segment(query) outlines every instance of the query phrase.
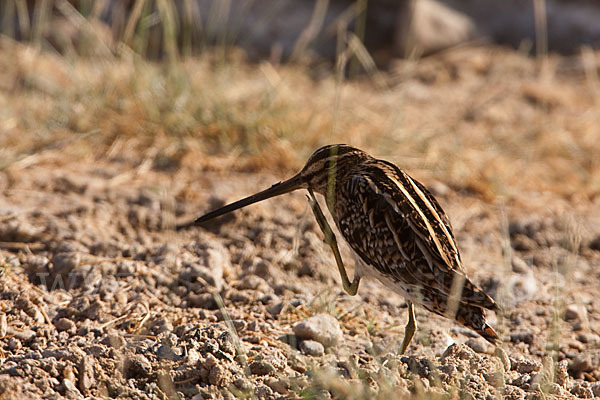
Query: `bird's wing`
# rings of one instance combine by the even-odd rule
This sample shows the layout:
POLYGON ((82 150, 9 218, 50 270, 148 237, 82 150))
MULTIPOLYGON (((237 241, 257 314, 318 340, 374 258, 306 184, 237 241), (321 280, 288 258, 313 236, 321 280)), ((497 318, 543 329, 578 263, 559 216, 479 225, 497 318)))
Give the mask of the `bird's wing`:
POLYGON ((352 248, 365 263, 372 266, 382 273, 406 286, 424 287, 433 289, 448 296, 452 293, 453 282, 457 279, 463 282, 463 294, 461 301, 486 307, 493 306, 494 302, 470 282, 464 274, 457 247, 447 218, 438 203, 424 187, 392 165, 380 163, 362 173, 350 177, 340 191, 337 203, 337 218, 339 229, 352 248))

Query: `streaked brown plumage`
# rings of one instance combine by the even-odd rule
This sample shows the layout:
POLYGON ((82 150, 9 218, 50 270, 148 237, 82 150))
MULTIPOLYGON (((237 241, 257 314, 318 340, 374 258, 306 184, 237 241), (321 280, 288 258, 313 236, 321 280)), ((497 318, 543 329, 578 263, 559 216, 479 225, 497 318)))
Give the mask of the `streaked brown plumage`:
POLYGON ((301 188, 309 189, 309 200, 321 229, 333 251, 341 276, 344 289, 351 295, 355 294, 362 276, 373 276, 409 301, 409 318, 401 351, 405 351, 416 329, 413 304, 419 304, 431 312, 451 318, 472 329, 495 345, 499 337, 486 322, 485 309, 498 310, 497 304, 466 277, 449 221, 438 202, 423 185, 389 162, 376 159, 361 150, 345 145, 331 145, 320 148, 312 155, 300 173, 285 182, 281 182, 264 191, 214 211, 178 228, 201 224, 208 220, 256 202, 301 188), (355 253, 357 261, 353 283, 349 281, 333 234, 314 196, 313 191, 325 197, 327 206, 339 230, 355 253))

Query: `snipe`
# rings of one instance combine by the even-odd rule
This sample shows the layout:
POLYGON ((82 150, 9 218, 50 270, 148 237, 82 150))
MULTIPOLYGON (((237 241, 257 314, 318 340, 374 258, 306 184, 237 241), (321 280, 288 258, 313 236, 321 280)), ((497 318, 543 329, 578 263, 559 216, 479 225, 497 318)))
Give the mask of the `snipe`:
POLYGON ((498 306, 493 299, 472 283, 465 274, 450 223, 438 202, 426 187, 389 162, 376 159, 359 149, 340 144, 326 146, 317 150, 298 174, 263 191, 218 209, 200 217, 191 223, 180 225, 177 229, 196 225, 254 203, 302 188, 309 190, 308 200, 328 244, 333 252, 345 291, 355 296, 362 276, 373 276, 408 300, 409 317, 400 351, 404 353, 417 329, 413 304, 418 304, 430 311, 455 320, 476 332, 493 344, 499 343, 498 335, 486 322, 485 309, 498 311, 498 306), (329 210, 338 228, 355 254, 357 260, 353 281, 349 280, 333 233, 315 197, 314 192, 324 196, 329 210))

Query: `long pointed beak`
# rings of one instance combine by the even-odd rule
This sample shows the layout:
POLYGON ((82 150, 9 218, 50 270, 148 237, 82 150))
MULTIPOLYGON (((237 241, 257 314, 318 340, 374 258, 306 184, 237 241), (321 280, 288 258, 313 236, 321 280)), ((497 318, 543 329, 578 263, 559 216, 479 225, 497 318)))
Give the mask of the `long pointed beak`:
POLYGON ((306 185, 303 178, 299 174, 285 181, 277 183, 265 190, 225 206, 201 216, 194 221, 175 226, 177 231, 192 226, 199 225, 205 222, 231 212, 236 210, 261 201, 299 189, 305 187, 306 185))

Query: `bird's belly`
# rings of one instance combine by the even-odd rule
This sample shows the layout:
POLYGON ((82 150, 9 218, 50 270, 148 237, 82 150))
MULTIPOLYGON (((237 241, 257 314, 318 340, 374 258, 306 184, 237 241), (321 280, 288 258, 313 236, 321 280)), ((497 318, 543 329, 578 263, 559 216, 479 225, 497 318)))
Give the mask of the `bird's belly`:
POLYGON ((365 277, 374 278, 378 280, 388 288, 412 302, 420 305, 422 302, 419 298, 419 296, 412 292, 410 287, 384 273, 380 272, 377 268, 366 263, 359 257, 355 254, 355 266, 356 270, 355 275, 357 274, 361 277, 365 277))

